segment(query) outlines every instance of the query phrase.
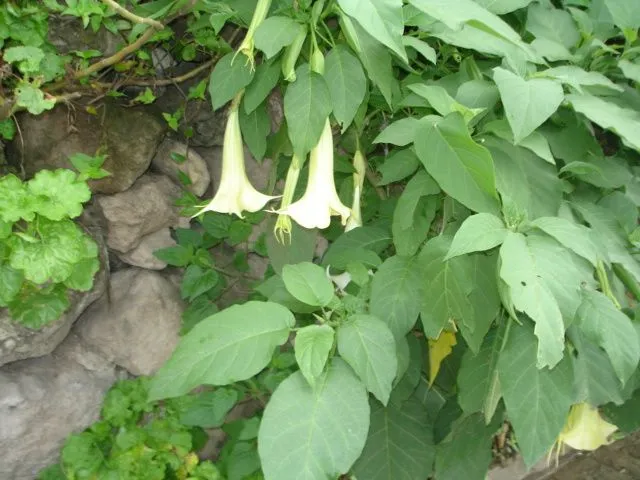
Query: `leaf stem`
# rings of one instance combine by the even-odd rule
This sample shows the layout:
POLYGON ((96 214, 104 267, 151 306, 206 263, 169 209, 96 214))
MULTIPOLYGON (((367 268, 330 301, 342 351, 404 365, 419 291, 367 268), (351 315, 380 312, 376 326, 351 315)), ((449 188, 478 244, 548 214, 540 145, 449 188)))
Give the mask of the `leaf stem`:
POLYGON ((615 296, 611 288, 607 272, 603 262, 602 261, 598 261, 596 269, 597 274, 600 285, 603 293, 613 302, 617 309, 622 308, 619 302, 615 296))

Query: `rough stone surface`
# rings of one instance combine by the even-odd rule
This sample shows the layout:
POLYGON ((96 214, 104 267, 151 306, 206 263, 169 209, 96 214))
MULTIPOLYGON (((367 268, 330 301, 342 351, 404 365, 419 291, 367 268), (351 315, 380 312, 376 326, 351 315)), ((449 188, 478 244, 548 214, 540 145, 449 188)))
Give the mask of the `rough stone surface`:
POLYGON ((211 180, 207 164, 201 156, 196 151, 189 149, 185 144, 172 139, 165 139, 158 148, 157 152, 152 161, 152 166, 157 170, 166 175, 180 185, 179 171, 186 174, 192 183, 186 187, 189 191, 198 196, 202 196, 206 191, 210 184, 211 180), (183 156, 187 159, 183 163, 179 164, 171 158, 173 153, 183 156))
POLYGON ((53 353, 43 357, 16 362, 0 367, 0 480, 33 480, 41 469, 57 461, 60 450, 67 436, 72 432, 79 432, 97 420, 105 392, 117 379, 115 367, 88 349, 72 334, 53 353))
POLYGON ((172 204, 180 195, 180 188, 163 175, 155 174, 147 174, 142 177, 127 191, 110 196, 100 195, 95 199, 101 209, 107 225, 107 245, 112 249, 122 253, 130 252, 140 244, 144 236, 170 226, 183 225, 189 220, 179 216, 179 209, 172 204))
POLYGON ((111 173, 109 177, 90 182, 93 192, 111 194, 126 190, 147 170, 165 131, 165 124, 148 110, 139 107, 126 108, 110 103, 105 103, 99 110, 98 115, 90 115, 80 108, 72 110, 65 105, 61 105, 36 117, 25 113, 18 115, 24 142, 20 139, 16 139, 9 145, 7 158, 16 164, 22 159, 28 176, 42 169, 73 168, 68 158, 75 153, 94 155, 98 152, 107 155, 103 168, 111 173))
POLYGON ((167 267, 167 263, 162 261, 153 255, 154 251, 164 248, 171 247, 176 245, 176 241, 171 236, 170 228, 163 228, 163 229, 145 236, 141 240, 138 246, 132 250, 126 253, 116 253, 121 260, 129 265, 151 270, 161 270, 167 267))
POLYGON ((93 49, 98 50, 106 57, 114 54, 124 43, 120 37, 110 32, 104 28, 100 28, 97 33, 90 28, 84 28, 80 19, 75 17, 63 16, 50 16, 48 23, 48 39, 55 47, 59 54, 66 54, 75 51, 80 51, 93 49))
MULTIPOLYGON (((11 319, 7 309, 0 309, 0 366, 16 361, 49 354, 63 341, 74 323, 86 308, 101 296, 106 291, 107 276, 105 268, 106 262, 106 254, 105 249, 101 247, 102 255, 102 268, 96 275, 93 289, 88 292, 70 292, 70 308, 56 321, 38 330, 33 330, 22 326, 11 319)), ((94 236, 100 245, 101 243, 99 236, 94 236)))
POLYGON ((105 297, 94 303, 83 315, 73 330, 90 346, 110 361, 124 368, 134 375, 151 375, 168 359, 178 342, 181 323, 181 315, 184 308, 178 290, 172 282, 159 273, 135 268, 115 272, 111 277, 111 302, 105 297))

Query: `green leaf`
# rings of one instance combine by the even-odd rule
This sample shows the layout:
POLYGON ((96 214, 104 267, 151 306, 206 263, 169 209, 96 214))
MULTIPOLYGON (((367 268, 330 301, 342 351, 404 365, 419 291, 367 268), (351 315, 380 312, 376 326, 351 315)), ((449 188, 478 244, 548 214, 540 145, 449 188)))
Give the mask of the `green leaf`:
MULTIPOLYGON (((9 261, 12 268, 23 271, 26 279, 38 284, 44 284, 49 281, 56 283, 64 281, 72 275, 76 264, 82 259, 97 255, 97 251, 88 252, 87 238, 79 227, 70 220, 55 222, 40 218, 38 229, 39 238, 34 242, 17 236, 10 237, 11 254, 9 261)), ((96 248, 95 243, 91 247, 96 248)))
POLYGON ((430 106, 441 115, 445 116, 455 112, 461 113, 466 124, 470 122, 484 109, 473 109, 461 104, 448 94, 445 88, 435 85, 430 85, 418 83, 408 85, 408 89, 427 100, 430 106))
POLYGON ((474 0, 479 4, 487 9, 493 13, 498 15, 502 15, 525 7, 530 4, 534 0, 474 0))
POLYGON ((289 293, 281 277, 277 275, 274 275, 258 285, 254 289, 270 301, 275 303, 279 303, 295 313, 310 313, 319 309, 319 307, 310 306, 298 300, 289 293))
POLYGON ((387 405, 397 369, 396 344, 392 333, 383 321, 372 315, 359 314, 351 317, 338 329, 337 336, 338 350, 341 356, 353 369, 363 382, 369 391, 382 403, 387 405))
POLYGON ((268 255, 271 265, 275 272, 281 275, 284 266, 290 264, 297 264, 301 262, 310 262, 313 258, 316 246, 317 230, 308 230, 301 227, 293 221, 290 242, 284 243, 279 242, 274 235, 268 235, 266 242, 268 255))
POLYGON ((34 217, 34 200, 33 196, 28 194, 26 186, 19 178, 12 174, 0 177, 0 219, 6 222, 13 223, 23 219, 28 221, 32 221, 34 217))
POLYGON ((281 49, 291 44, 302 29, 301 25, 290 17, 278 16, 271 16, 263 21, 258 27, 255 32, 254 41, 256 47, 264 52, 267 58, 270 58, 277 54, 281 49))
POLYGON ((193 247, 189 245, 178 245, 171 247, 167 247, 153 252, 153 255, 160 260, 172 266, 183 267, 188 265, 192 260, 194 253, 193 247))
POLYGON ((180 288, 181 298, 193 302, 196 298, 214 288, 219 283, 219 274, 211 268, 202 268, 197 265, 189 265, 184 274, 180 288))
POLYGON ((638 336, 630 319, 615 306, 607 296, 600 292, 584 289, 582 303, 576 313, 576 324, 589 340, 603 348, 610 359, 618 379, 624 385, 634 372, 640 360, 640 345, 638 336))
POLYGON ((513 324, 505 347, 499 358, 498 365, 499 378, 508 417, 514 428, 520 451, 528 468, 534 465, 540 458, 544 456, 556 440, 564 425, 574 398, 571 362, 566 357, 552 369, 538 369, 536 365, 537 351, 536 338, 528 325, 520 326, 513 324))
POLYGON ((378 182, 378 186, 382 186, 402 180, 414 173, 418 169, 420 162, 413 149, 394 149, 386 159, 383 164, 378 167, 378 170, 382 176, 381 180, 378 182))
POLYGON ((30 291, 25 295, 21 295, 9 304, 9 312, 13 320, 28 328, 36 330, 41 328, 50 323, 58 320, 70 305, 67 295, 66 288, 61 284, 50 286, 40 290, 35 289, 30 291))
POLYGON ((304 262, 293 265, 284 265, 282 272, 282 278, 288 291, 297 299, 309 305, 324 307, 330 303, 334 295, 334 289, 330 279, 323 268, 310 262, 304 262))
POLYGON ((310 386, 314 387, 316 382, 323 372, 333 345, 334 339, 334 329, 328 325, 310 325, 300 329, 296 334, 295 343, 295 357, 301 371, 310 386))
POLYGON ((244 111, 248 114, 254 111, 267 98, 269 94, 276 86, 280 77, 281 67, 280 60, 263 62, 256 69, 254 79, 246 89, 243 99, 244 111))
POLYGON ((410 47, 414 49, 419 53, 426 59, 435 65, 437 60, 437 54, 434 48, 430 46, 427 42, 411 36, 403 36, 402 41, 405 47, 410 47))
POLYGON ((601 127, 612 131, 617 134, 625 145, 640 152, 640 138, 637 133, 640 128, 640 113, 639 111, 621 107, 613 103, 598 97, 587 94, 570 94, 566 96, 567 101, 571 104, 575 111, 582 114, 601 127))
POLYGON ((93 288, 95 275, 100 269, 100 262, 98 258, 87 258, 80 261, 74 265, 73 271, 69 277, 64 281, 64 285, 69 288, 78 291, 86 292, 91 290, 93 288))
POLYGON ((498 87, 507 118, 512 130, 516 144, 528 136, 541 125, 558 109, 564 98, 562 87, 552 80, 537 78, 527 80, 498 66, 494 71, 494 80, 498 87))
POLYGON ((363 451, 353 468, 353 473, 358 479, 379 480, 411 480, 428 478, 432 471, 435 452, 433 436, 433 427, 427 410, 416 396, 410 398, 400 406, 392 402, 386 407, 374 400, 370 400, 371 416, 368 438, 363 451))
POLYGON ((498 207, 493 160, 487 150, 472 140, 461 115, 455 113, 448 116, 436 124, 425 122, 417 129, 415 141, 416 153, 428 172, 438 183, 445 192, 467 207, 477 212, 498 213, 498 207))
POLYGON ((2 58, 8 63, 18 63, 18 69, 25 74, 32 74, 37 73, 40 69, 40 65, 45 56, 45 54, 42 49, 31 46, 18 46, 5 49, 2 58))
POLYGON ((582 86, 595 86, 607 88, 621 92, 625 90, 614 83, 601 73, 593 71, 588 72, 577 66, 565 65, 538 72, 536 76, 553 78, 571 86, 582 94, 582 86))
POLYGON ((546 283, 542 279, 533 254, 525 236, 519 233, 509 232, 500 250, 501 267, 500 272, 500 277, 509 286, 509 295, 514 307, 518 310, 524 312, 536 323, 535 334, 539 341, 537 360, 537 368, 554 367, 563 358, 564 344, 564 332, 565 328, 559 306, 546 283))
POLYGON ((181 335, 183 335, 190 331, 195 325, 204 319, 218 312, 218 307, 210 299, 205 296, 200 296, 188 305, 182 316, 182 323, 181 335))
POLYGON ((7 119, 0 121, 0 138, 9 141, 13 140, 14 136, 17 131, 16 126, 12 118, 7 118, 7 119))
POLYGON ((366 32, 395 53, 405 62, 407 62, 407 58, 402 39, 402 35, 404 30, 403 11, 403 2, 400 0, 338 0, 338 4, 342 10, 360 25, 366 32))
POLYGON ((451 432, 447 439, 438 445, 435 461, 435 472, 434 477, 440 480, 485 480, 492 459, 491 442, 496 429, 491 426, 486 426, 482 416, 478 414, 474 414, 459 419, 454 422, 451 432))
POLYGON ((416 130, 420 125, 420 121, 414 117, 408 117, 397 120, 386 127, 373 141, 373 143, 387 143, 399 146, 405 146, 413 143, 416 136, 416 130))
MULTIPOLYGON (((547 139, 538 131, 534 131, 528 136, 520 141, 518 145, 531 151, 548 163, 555 165, 555 160, 553 156, 547 139)), ((485 131, 492 133, 498 137, 507 141, 513 145, 515 145, 512 132, 507 120, 503 118, 502 119, 491 122, 485 126, 485 131)))
POLYGON ((541 4, 534 3, 528 7, 527 16, 526 29, 538 38, 552 41, 567 48, 571 48, 579 42, 580 38, 580 33, 571 15, 568 11, 545 6, 541 4))
POLYGON ((640 5, 633 0, 604 0, 604 3, 611 15, 615 24, 624 29, 636 29, 640 28, 640 5))
POLYGON ((541 230, 555 239, 578 255, 587 260, 595 267, 599 258, 598 248, 594 242, 591 230, 584 226, 573 223, 566 219, 559 217, 541 217, 531 222, 531 225, 541 230))
POLYGON ((14 269, 7 265, 0 264, 0 307, 6 307, 16 296, 20 291, 24 280, 24 276, 21 271, 14 269))
POLYGON ((414 257, 402 257, 397 255, 388 258, 379 268, 373 277, 371 285, 370 306, 369 304, 370 313, 385 322, 396 338, 403 338, 414 326, 420 312, 422 301, 422 272, 414 257))
POLYGON ((471 270, 471 259, 466 256, 453 258, 447 261, 443 261, 449 248, 451 239, 445 236, 439 236, 429 240, 422 250, 418 258, 418 262, 422 271, 423 295, 420 315, 426 336, 430 338, 437 338, 442 330, 451 320, 458 322, 473 318, 473 307, 468 297, 473 288, 471 270))
POLYGON ((276 303, 251 301, 244 304, 230 307, 200 322, 182 338, 174 353, 153 378, 150 389, 150 401, 179 396, 202 384, 217 385, 225 385, 250 378, 267 366, 271 359, 274 349, 288 340, 290 330, 296 322, 290 311, 276 303))
POLYGON ((315 390, 310 387, 301 372, 295 372, 280 384, 271 397, 264 412, 258 438, 258 448, 265 480, 324 480, 347 472, 360 455, 367 439, 370 409, 368 403, 367 392, 348 365, 336 358, 332 362, 327 373, 319 382, 315 390))
POLYGON ((634 392, 633 397, 622 405, 618 406, 610 404, 604 406, 603 411, 610 421, 611 421, 622 431, 629 434, 636 432, 640 427, 640 388, 634 392))
MULTIPOLYGON (((637 83, 640 83, 640 65, 637 63, 633 63, 627 60, 622 60, 618 61, 618 66, 622 71, 625 77, 637 83)), ((0 129, 1 131, 1 124, 0 129)))
POLYGON ((367 81, 361 63, 349 50, 346 46, 339 44, 330 51, 325 60, 325 71, 324 75, 331 94, 334 115, 337 121, 341 124, 343 133, 349 127, 365 97, 367 89, 367 81))
POLYGON ((254 73, 251 69, 245 56, 240 54, 234 59, 235 54, 232 52, 226 55, 219 60, 210 76, 209 85, 209 92, 211 99, 213 109, 217 110, 233 98, 244 88, 251 83, 254 73))
POLYGON ((179 419, 181 424, 189 426, 198 426, 202 428, 219 428, 224 422, 226 416, 233 407, 239 401, 239 395, 237 391, 229 388, 219 388, 213 391, 207 391, 199 393, 189 401, 188 408, 181 412, 179 419))
POLYGON ((61 220, 65 218, 74 218, 80 215, 83 209, 83 204, 91 199, 91 192, 86 183, 77 181, 77 176, 73 171, 65 169, 58 169, 54 171, 48 170, 40 170, 27 184, 28 191, 37 198, 34 208, 35 212, 51 220, 61 220))
POLYGON ((288 128, 288 134, 295 152, 302 158, 316 146, 332 108, 331 94, 324 78, 317 73, 311 71, 309 66, 305 64, 296 70, 296 81, 289 85, 284 96, 284 112, 288 128))
POLYGON ((481 213, 467 217, 456 233, 454 237, 450 248, 445 260, 472 252, 489 250, 501 244, 504 240, 508 232, 501 219, 493 215, 486 213, 481 213))
POLYGON ((45 111, 50 110, 54 107, 56 102, 51 99, 45 99, 44 92, 38 88, 30 84, 23 83, 15 89, 16 94, 15 96, 17 105, 26 109, 30 113, 34 115, 39 115, 45 111))
POLYGON ((267 137, 271 131, 271 122, 267 112, 266 105, 262 104, 257 107, 249 114, 245 113, 245 109, 241 109, 239 115, 239 120, 243 138, 255 160, 261 162, 267 150, 267 137))

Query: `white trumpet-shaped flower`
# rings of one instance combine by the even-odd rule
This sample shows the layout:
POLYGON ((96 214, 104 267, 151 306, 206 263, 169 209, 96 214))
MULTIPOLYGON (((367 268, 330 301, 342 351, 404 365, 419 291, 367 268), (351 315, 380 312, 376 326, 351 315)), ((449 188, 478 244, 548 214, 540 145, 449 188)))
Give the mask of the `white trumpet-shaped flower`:
MULTIPOLYGON (((282 199, 280 207, 280 211, 287 208, 291 204, 298 181, 302 163, 298 155, 294 154, 287 172, 282 199)), ((280 213, 276 221, 274 228, 274 234, 276 238, 280 243, 284 244, 291 239, 292 224, 290 216, 286 214, 280 213)))
POLYGON ((257 191, 250 182, 245 171, 243 142, 240 128, 238 108, 242 95, 242 91, 233 101, 231 105, 224 135, 222 166, 222 170, 219 187, 213 199, 201 210, 195 216, 199 215, 207 211, 234 214, 242 218, 242 211, 255 212, 261 210, 267 202, 277 197, 263 194, 257 191))
POLYGON ((346 232, 363 225, 361 211, 361 197, 366 171, 366 160, 359 147, 358 146, 353 159, 353 164, 355 171, 353 175, 354 186, 353 201, 351 211, 345 227, 345 232, 346 232))
POLYGON ((254 38, 256 30, 265 19, 271 6, 271 0, 258 0, 258 2, 255 9, 249 26, 247 32, 234 57, 241 52, 246 55, 248 63, 250 64, 251 70, 253 70, 255 65, 254 52, 255 45, 254 42, 254 38))
POLYGON ((335 215, 341 216, 342 224, 345 224, 350 214, 350 209, 343 204, 337 194, 333 174, 334 157, 333 152, 333 140, 329 120, 327 119, 319 141, 315 148, 310 152, 309 173, 307 188, 302 198, 276 213, 288 215, 301 226, 308 229, 318 228, 323 229, 330 225, 330 216, 335 215))

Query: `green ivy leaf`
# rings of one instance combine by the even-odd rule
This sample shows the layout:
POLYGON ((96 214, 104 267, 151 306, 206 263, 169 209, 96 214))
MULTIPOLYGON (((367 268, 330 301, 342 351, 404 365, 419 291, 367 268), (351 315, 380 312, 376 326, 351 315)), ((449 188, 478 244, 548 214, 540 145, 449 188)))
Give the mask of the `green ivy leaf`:
POLYGON ((54 171, 41 170, 28 182, 27 187, 30 194, 36 197, 34 209, 39 214, 51 220, 59 220, 78 217, 82 212, 84 203, 90 200, 91 192, 86 183, 77 181, 77 176, 73 171, 65 169, 58 169, 54 171))
POLYGON ((324 269, 321 267, 310 262, 304 262, 294 265, 284 265, 282 272, 282 278, 288 291, 297 299, 309 305, 324 307, 330 303, 334 295, 334 288, 324 269))
POLYGON ((211 99, 213 109, 216 110, 235 97, 237 93, 251 83, 254 73, 251 69, 246 57, 241 54, 234 58, 235 53, 231 52, 220 59, 217 63, 210 77, 209 84, 209 92, 211 99))
POLYGON ((256 47, 264 52, 268 59, 276 55, 283 48, 291 44, 295 39, 302 29, 301 25, 293 19, 289 17, 279 16, 275 15, 268 18, 263 21, 256 30, 254 40, 256 47))
POLYGON ((392 388, 392 383, 396 375, 397 367, 396 345, 393 335, 385 323, 377 317, 370 315, 360 314, 350 317, 338 330, 337 334, 338 350, 342 358, 349 364, 364 383, 368 390, 383 404, 387 405, 392 388))
POLYGON ((501 244, 506 236, 508 231, 501 219, 493 215, 486 213, 481 213, 467 217, 455 235, 445 260, 472 252, 489 250, 501 244))
POLYGON ((36 330, 41 328, 46 325, 59 319, 64 312, 68 309, 70 304, 67 295, 66 289, 63 285, 57 284, 45 288, 41 290, 35 289, 13 300, 9 305, 9 312, 13 320, 28 328, 36 330))
POLYGON ((8 265, 4 265, 0 263, 0 307, 5 307, 17 296, 21 289, 24 280, 24 276, 21 271, 13 269, 8 265))
POLYGON ((289 310, 275 303, 251 301, 241 305, 235 305, 217 313, 198 323, 182 339, 172 356, 158 372, 152 381, 149 395, 151 401, 183 395, 200 384, 225 385, 250 378, 265 368, 271 359, 274 349, 288 340, 290 329, 295 325, 295 319, 289 310))
POLYGON ((300 329, 296 334, 295 343, 295 356, 300 370, 311 387, 315 387, 316 382, 321 375, 329 358, 329 354, 332 348, 334 340, 334 329, 327 325, 310 325, 300 329))
POLYGON ((214 288, 219 283, 219 274, 211 268, 203 268, 197 265, 189 265, 185 271, 183 279, 180 287, 181 297, 187 301, 192 302, 198 297, 214 288))
POLYGON ((536 364, 538 355, 536 338, 528 324, 520 326, 513 324, 506 345, 498 361, 499 378, 508 417, 514 428, 520 452, 529 468, 545 455, 554 443, 564 426, 574 398, 571 362, 566 357, 552 369, 537 369, 536 364))
POLYGON ((367 437, 370 410, 365 388, 347 364, 337 358, 332 361, 327 373, 318 383, 314 390, 310 387, 301 372, 295 372, 280 384, 273 394, 264 412, 258 438, 258 448, 265 480, 301 479, 322 480, 348 472, 361 453, 367 437), (282 425, 290 426, 283 430, 282 425))
POLYGON ((331 95, 325 80, 322 76, 310 70, 306 63, 296 70, 296 81, 289 85, 284 96, 284 113, 288 128, 288 134, 295 152, 303 159, 316 146, 332 108, 331 95))
POLYGON ((428 478, 432 472, 435 450, 433 435, 433 426, 426 407, 415 396, 410 398, 400 406, 392 402, 386 407, 372 399, 370 403, 371 413, 370 426, 367 441, 361 455, 353 468, 354 475, 358 478, 373 480, 408 480, 428 478))

